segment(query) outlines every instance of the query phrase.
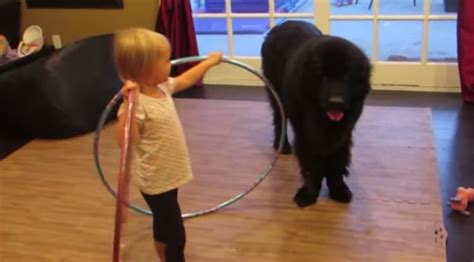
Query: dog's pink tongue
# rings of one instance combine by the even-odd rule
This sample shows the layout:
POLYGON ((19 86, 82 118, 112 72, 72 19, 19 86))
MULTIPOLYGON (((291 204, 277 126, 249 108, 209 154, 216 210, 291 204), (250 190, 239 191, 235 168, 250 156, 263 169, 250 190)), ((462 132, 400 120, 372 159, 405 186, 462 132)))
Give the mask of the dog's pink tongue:
POLYGON ((343 118, 344 114, 343 112, 333 111, 329 112, 327 112, 328 117, 333 121, 339 121, 343 118))

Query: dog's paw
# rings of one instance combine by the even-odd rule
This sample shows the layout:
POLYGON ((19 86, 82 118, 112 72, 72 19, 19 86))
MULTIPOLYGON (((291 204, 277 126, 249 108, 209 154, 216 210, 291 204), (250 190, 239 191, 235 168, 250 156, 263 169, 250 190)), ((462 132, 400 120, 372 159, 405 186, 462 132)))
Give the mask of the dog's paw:
POLYGON ((294 200, 298 207, 302 208, 308 206, 317 202, 318 196, 319 191, 315 190, 311 190, 304 186, 303 185, 297 192, 294 197, 294 200))
POLYGON ((344 183, 342 183, 342 184, 336 187, 329 188, 329 194, 330 198, 336 201, 344 203, 348 203, 351 202, 353 194, 352 193, 348 186, 344 183))

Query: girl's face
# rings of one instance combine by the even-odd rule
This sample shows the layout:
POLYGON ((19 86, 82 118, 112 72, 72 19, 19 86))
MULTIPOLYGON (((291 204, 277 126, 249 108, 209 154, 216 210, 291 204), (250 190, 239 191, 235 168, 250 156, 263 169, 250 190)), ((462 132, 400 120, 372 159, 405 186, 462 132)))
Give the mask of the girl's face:
POLYGON ((156 61, 152 69, 149 81, 149 84, 154 86, 155 85, 163 83, 168 79, 170 72, 171 67, 170 60, 170 50, 164 50, 166 51, 162 54, 160 56, 156 61))

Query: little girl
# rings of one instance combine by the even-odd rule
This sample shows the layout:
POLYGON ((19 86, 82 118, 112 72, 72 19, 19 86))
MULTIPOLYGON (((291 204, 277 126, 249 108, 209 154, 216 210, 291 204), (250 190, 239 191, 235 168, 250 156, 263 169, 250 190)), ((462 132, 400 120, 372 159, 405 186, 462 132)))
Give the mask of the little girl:
POLYGON ((192 176, 188 150, 181 123, 178 117, 172 97, 172 94, 186 89, 194 85, 212 67, 220 63, 222 58, 222 52, 215 52, 209 53, 208 58, 177 77, 169 78, 170 66, 170 44, 164 35, 145 29, 137 28, 131 28, 116 33, 114 40, 114 56, 120 77, 124 83, 121 91, 125 100, 118 112, 118 122, 116 128, 117 139, 120 144, 125 118, 124 110, 127 103, 128 95, 131 91, 134 98, 134 113, 131 120, 130 135, 130 141, 134 149, 134 167, 132 176, 137 183, 143 197, 153 213, 153 234, 156 251, 161 261, 176 262, 185 261, 184 252, 186 239, 180 207, 178 201, 178 188, 191 180, 192 176))

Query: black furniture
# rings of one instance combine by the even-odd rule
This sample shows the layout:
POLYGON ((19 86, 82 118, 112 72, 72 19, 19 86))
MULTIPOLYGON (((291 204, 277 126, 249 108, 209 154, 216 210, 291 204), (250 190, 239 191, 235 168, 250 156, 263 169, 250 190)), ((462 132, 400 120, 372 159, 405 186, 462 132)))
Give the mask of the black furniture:
POLYGON ((16 58, 12 60, 9 60, 4 58, 0 60, 0 74, 3 72, 7 71, 16 67, 21 67, 19 66, 25 65, 43 56, 49 55, 50 54, 54 51, 54 47, 51 45, 44 45, 41 50, 38 51, 26 56, 20 58, 16 58))
POLYGON ((20 20, 21 4, 20 0, 0 0, 0 34, 4 35, 7 39, 12 47, 16 47, 18 45, 20 36, 20 20))
MULTIPOLYGON (((103 35, 83 39, 63 48, 24 64, 10 68, 0 73, 0 115, 2 115, 2 123, 0 131, 18 134, 25 137, 38 138, 66 138, 86 133, 95 130, 99 117, 114 94, 118 92, 121 84, 114 66, 112 55, 112 35, 103 35)), ((107 120, 115 118, 114 111, 107 120)))

